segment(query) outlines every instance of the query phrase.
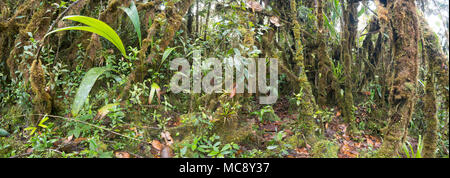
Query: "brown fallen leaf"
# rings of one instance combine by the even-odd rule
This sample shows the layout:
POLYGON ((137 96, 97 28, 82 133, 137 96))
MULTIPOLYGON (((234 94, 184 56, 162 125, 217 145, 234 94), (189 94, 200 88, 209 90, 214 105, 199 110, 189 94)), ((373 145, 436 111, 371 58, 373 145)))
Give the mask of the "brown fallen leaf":
POLYGON ((249 0, 251 1, 247 1, 246 6, 247 4, 247 8, 251 8, 253 12, 261 12, 263 9, 260 3, 256 2, 257 1, 249 0))
POLYGON ((337 117, 341 116, 341 112, 339 110, 336 114, 336 118, 337 117))
POLYGON ((116 158, 130 158, 130 154, 126 152, 116 152, 115 155, 116 158))
POLYGON ((163 145, 157 140, 153 140, 151 143, 154 148, 159 151, 163 148, 163 145))
POLYGON ((165 131, 161 133, 161 138, 164 138, 165 142, 166 145, 171 146, 173 143, 173 139, 168 131, 165 131))
POLYGON ((87 140, 87 138, 78 138, 73 141, 78 144, 79 143, 83 141, 87 140))
POLYGON ((294 134, 290 129, 286 129, 285 132, 288 134, 286 135, 290 135, 289 136, 294 134))
POLYGON ((277 16, 274 16, 270 17, 270 22, 276 26, 276 27, 280 27, 281 25, 279 21, 279 18, 277 16))
POLYGON ((33 152, 33 148, 28 148, 26 151, 26 153, 32 153, 33 152))
POLYGON ((296 152, 299 154, 308 155, 309 154, 306 148, 302 147, 304 148, 296 148, 296 152))
POLYGON ((366 135, 367 142, 369 145, 373 147, 374 146, 375 146, 374 142, 367 136, 366 135))
POLYGON ((343 144, 340 150, 340 152, 348 157, 353 158, 357 157, 357 152, 353 151, 351 147, 347 144, 343 144))

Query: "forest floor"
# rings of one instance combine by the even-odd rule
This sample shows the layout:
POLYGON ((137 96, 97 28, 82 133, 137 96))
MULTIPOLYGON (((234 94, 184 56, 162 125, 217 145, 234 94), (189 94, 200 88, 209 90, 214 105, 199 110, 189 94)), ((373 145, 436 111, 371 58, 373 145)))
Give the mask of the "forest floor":
MULTIPOLYGON (((335 108, 330 109, 326 108, 321 108, 327 111, 328 119, 318 118, 322 121, 318 129, 323 129, 322 135, 318 140, 327 140, 334 145, 338 145, 337 152, 337 158, 349 158, 370 157, 369 154, 375 151, 381 146, 382 142, 380 134, 370 128, 360 129, 361 133, 355 136, 349 135, 347 131, 348 124, 344 122, 340 111, 335 108)), ((297 111, 290 111, 290 104, 287 98, 280 98, 273 106, 274 113, 278 116, 279 120, 265 120, 262 122, 258 122, 258 117, 248 114, 245 122, 254 122, 257 130, 252 132, 255 136, 259 134, 258 148, 264 151, 269 145, 273 145, 273 141, 280 133, 284 133, 280 138, 285 142, 277 142, 277 144, 284 144, 288 138, 295 135, 293 128, 298 117, 297 111)), ((161 157, 161 151, 164 147, 164 143, 168 143, 162 138, 153 140, 150 144, 142 142, 133 151, 133 148, 123 148, 115 150, 114 145, 127 142, 120 137, 124 135, 110 130, 99 143, 105 147, 104 150, 108 150, 114 152, 114 157, 123 158, 161 157)), ((55 152, 61 155, 70 154, 76 155, 84 150, 89 150, 91 138, 80 137, 76 138, 72 135, 65 138, 63 133, 51 135, 47 140, 56 140, 47 146, 47 151, 55 152)), ((32 147, 37 147, 33 144, 27 144, 30 142, 24 131, 23 133, 12 137, 14 147, 17 151, 13 157, 24 157, 34 154, 41 154, 34 151, 32 147)), ((283 148, 284 154, 278 154, 277 157, 292 158, 309 158, 314 157, 314 151, 311 145, 307 144, 304 146, 283 148)), ((355 112, 356 122, 357 126, 370 121, 369 112, 366 107, 359 106, 355 112)), ((135 123, 130 123, 119 129, 121 133, 126 131, 133 132, 136 138, 142 138, 142 128, 131 126, 135 123)), ((239 143, 239 149, 235 154, 236 157, 240 157, 255 147, 255 142, 248 146, 244 143, 239 143)), ((167 128, 175 128, 183 125, 179 118, 167 123, 167 128)), ((415 149, 417 146, 417 139, 409 137, 409 142, 415 149)), ((99 126, 107 126, 110 121, 106 116, 99 126)), ((336 157, 335 153, 323 157, 336 157)), ((54 132, 60 132, 57 127, 55 127, 54 132)), ((168 113, 173 115, 178 113, 168 113)), ((333 149, 325 147, 324 149, 333 149)))

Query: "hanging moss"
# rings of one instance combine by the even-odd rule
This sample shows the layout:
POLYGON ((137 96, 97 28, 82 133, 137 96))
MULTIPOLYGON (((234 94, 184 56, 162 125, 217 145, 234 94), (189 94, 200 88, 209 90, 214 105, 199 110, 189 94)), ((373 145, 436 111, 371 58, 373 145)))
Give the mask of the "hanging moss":
MULTIPOLYGON (((28 36, 27 32, 34 32, 36 27, 36 23, 41 19, 45 11, 41 9, 41 10, 34 14, 31 19, 28 23, 26 27, 27 30, 33 30, 31 31, 27 31, 21 30, 19 31, 18 25, 18 20, 15 19, 24 13, 35 10, 38 3, 36 0, 33 0, 20 6, 16 12, 11 18, 4 26, 9 28, 3 36, 7 37, 10 43, 13 41, 13 36, 19 33, 18 37, 14 41, 14 43, 9 46, 14 46, 11 51, 5 50, 1 50, 0 57, 8 57, 6 61, 10 74, 10 78, 17 78, 15 73, 17 68, 16 59, 23 50, 20 46, 27 45, 23 43, 28 40, 28 36), (15 45, 19 43, 22 43, 19 47, 15 45)), ((2 48, 3 44, 1 47, 2 48)), ((8 49, 10 48, 5 48, 8 49)))
MULTIPOLYGON (((42 62, 40 61, 34 60, 30 69, 30 75, 29 79, 33 93, 34 93, 33 100, 33 113, 36 114, 50 114, 52 110, 52 107, 51 96, 45 91, 46 85, 45 75, 44 71, 42 67, 42 62)), ((38 119, 42 116, 33 116, 32 119, 33 124, 37 124, 38 119)))

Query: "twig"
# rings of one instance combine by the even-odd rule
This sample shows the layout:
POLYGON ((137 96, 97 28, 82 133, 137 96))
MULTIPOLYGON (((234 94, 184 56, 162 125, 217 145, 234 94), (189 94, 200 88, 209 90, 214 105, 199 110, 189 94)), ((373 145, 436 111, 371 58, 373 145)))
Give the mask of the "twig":
POLYGON ((378 14, 368 7, 365 2, 362 2, 363 6, 364 6, 370 11, 377 17, 378 17, 378 14))

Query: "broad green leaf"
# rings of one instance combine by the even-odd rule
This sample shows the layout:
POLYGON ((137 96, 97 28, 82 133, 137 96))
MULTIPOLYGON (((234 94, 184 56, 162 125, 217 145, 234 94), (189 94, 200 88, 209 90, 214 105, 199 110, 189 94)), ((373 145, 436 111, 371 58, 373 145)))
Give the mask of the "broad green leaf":
POLYGON ((209 153, 208 156, 212 157, 220 153, 216 151, 213 151, 209 153))
POLYGON ((104 73, 105 72, 110 70, 109 68, 103 67, 101 68, 93 68, 89 70, 82 80, 80 86, 77 91, 74 101, 72 105, 72 116, 76 116, 81 109, 89 94, 98 77, 104 73))
POLYGON ((221 152, 223 152, 231 148, 231 145, 229 144, 225 145, 221 150, 221 152))
POLYGON ((105 38, 112 43, 117 47, 124 57, 128 58, 125 48, 122 41, 118 35, 110 26, 103 22, 94 18, 83 16, 76 15, 74 16, 67 16, 62 19, 65 20, 70 20, 82 23, 83 24, 88 25, 86 26, 78 26, 68 27, 57 29, 46 34, 44 38, 49 35, 57 32, 69 30, 78 30, 92 32, 97 34, 105 38))
POLYGON ((134 26, 136 32, 138 36, 139 41, 139 45, 142 46, 142 39, 140 26, 140 21, 138 11, 134 2, 133 0, 131 3, 131 6, 129 8, 121 7, 122 10, 128 15, 134 26))
POLYGON ((10 135, 7 131, 1 128, 0 129, 0 137, 6 137, 10 135))
POLYGON ((198 145, 194 144, 192 145, 191 146, 191 150, 194 151, 196 150, 197 146, 198 145))

